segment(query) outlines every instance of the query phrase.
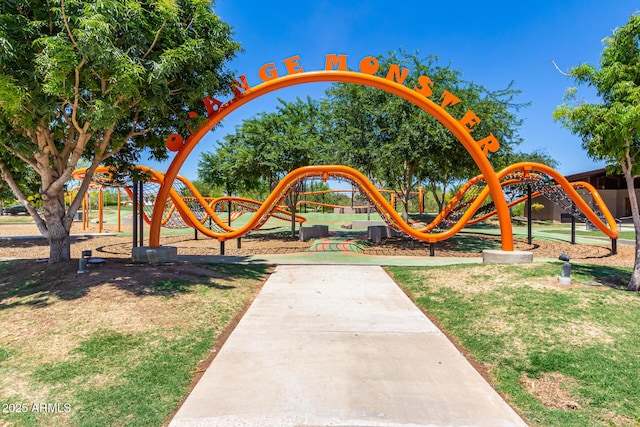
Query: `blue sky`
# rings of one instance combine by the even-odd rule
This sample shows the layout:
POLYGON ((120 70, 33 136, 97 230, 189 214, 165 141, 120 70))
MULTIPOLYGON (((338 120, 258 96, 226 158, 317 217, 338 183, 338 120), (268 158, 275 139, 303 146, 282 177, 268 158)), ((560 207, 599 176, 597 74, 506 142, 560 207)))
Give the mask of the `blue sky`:
MULTIPOLYGON (((553 59, 563 71, 583 63, 598 64, 603 45, 602 39, 627 22, 630 15, 640 8, 640 2, 627 0, 541 0, 534 2, 504 1, 454 1, 433 2, 408 0, 401 2, 374 0, 285 0, 259 1, 218 0, 213 10, 234 29, 234 37, 243 48, 229 66, 238 74, 245 74, 251 86, 259 85, 258 70, 265 63, 279 61, 298 54, 306 71, 323 69, 325 53, 347 54, 353 69, 362 57, 382 55, 401 48, 410 52, 418 51, 420 56, 437 55, 443 63, 461 71, 464 78, 493 90, 504 89, 512 80, 522 93, 516 102, 532 104, 518 113, 524 122, 520 130, 524 142, 516 149, 528 152, 542 148, 559 162, 558 172, 568 175, 605 166, 589 159, 581 147, 581 141, 554 121, 551 114, 562 101, 563 92, 574 83, 555 69, 553 59)), ((201 151, 214 151, 216 143, 244 120, 262 112, 274 111, 278 97, 288 101, 306 97, 321 98, 327 86, 323 84, 305 84, 271 93, 245 105, 226 118, 219 127, 201 141, 181 170, 181 174, 190 179, 197 178, 197 164, 201 151)), ((593 101, 593 91, 580 86, 580 94, 593 101)), ((169 162, 161 165, 146 163, 165 171, 169 162)))

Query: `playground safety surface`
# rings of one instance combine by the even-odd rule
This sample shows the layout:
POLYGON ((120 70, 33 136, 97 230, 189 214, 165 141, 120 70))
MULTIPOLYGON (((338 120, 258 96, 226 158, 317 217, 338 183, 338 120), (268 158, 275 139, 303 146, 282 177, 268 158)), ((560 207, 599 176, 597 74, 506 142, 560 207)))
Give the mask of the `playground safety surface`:
POLYGON ((380 267, 374 266, 278 266, 173 419, 169 427, 202 426, 440 426, 464 425, 485 426, 526 426, 524 422, 489 385, 437 327, 421 312, 380 267))

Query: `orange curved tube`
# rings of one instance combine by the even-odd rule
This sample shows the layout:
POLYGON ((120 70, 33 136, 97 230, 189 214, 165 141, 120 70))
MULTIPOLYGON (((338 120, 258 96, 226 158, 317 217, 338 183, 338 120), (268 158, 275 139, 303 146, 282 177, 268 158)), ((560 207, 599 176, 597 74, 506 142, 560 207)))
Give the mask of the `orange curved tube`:
MULTIPOLYGON (((334 165, 324 165, 320 166, 307 166, 294 170, 284 177, 264 202, 245 225, 237 229, 221 232, 211 231, 198 222, 193 225, 199 231, 210 237, 223 241, 240 237, 259 227, 262 219, 275 211, 294 185, 301 179, 320 177, 324 175, 336 176, 349 179, 361 188, 372 202, 376 209, 385 219, 393 227, 416 239, 435 243, 449 238, 458 233, 466 224, 481 205, 484 198, 478 198, 465 213, 459 222, 450 229, 440 233, 426 233, 415 229, 405 222, 386 199, 365 176, 356 170, 346 166, 334 165)), ((486 197, 490 192, 488 185, 483 191, 486 197)), ((179 199, 176 204, 180 211, 183 207, 179 199)), ((187 210, 183 213, 187 215, 193 215, 187 210)))
MULTIPOLYGON (((253 212, 257 211, 259 207, 262 203, 251 199, 231 196, 222 196, 212 200, 209 204, 215 212, 216 204, 221 204, 229 202, 241 205, 243 208, 253 212)), ((289 221, 291 220, 291 213, 279 207, 272 212, 271 216, 282 220, 289 221)), ((306 218, 297 214, 296 213, 295 220, 299 224, 306 222, 306 218)))
MULTIPOLYGON (((452 199, 441 213, 427 227, 416 229, 406 223, 393 207, 365 176, 356 170, 346 166, 334 165, 301 167, 287 174, 262 204, 250 199, 235 197, 223 197, 208 200, 200 195, 190 182, 189 187, 198 201, 212 218, 217 219, 216 223, 223 225, 223 232, 217 232, 209 229, 193 214, 184 200, 172 187, 169 192, 172 202, 171 210, 177 210, 187 224, 208 236, 222 241, 240 237, 262 226, 270 216, 281 217, 290 221, 291 214, 278 206, 300 179, 333 176, 351 180, 363 191, 374 207, 383 217, 389 225, 416 239, 434 243, 452 237, 468 224, 473 224, 499 213, 495 210, 478 218, 471 219, 491 193, 489 186, 485 186, 475 198, 465 204, 468 208, 457 222, 448 230, 436 233, 429 232, 455 210, 457 204, 472 186, 484 180, 484 175, 478 175, 467 182, 452 199), (225 224, 215 213, 216 204, 232 200, 255 212, 248 223, 237 229, 232 228, 225 224)), ((501 179, 522 171, 522 177, 510 177, 500 182, 501 186, 521 183, 523 179, 539 171, 551 176, 563 189, 575 203, 578 208, 603 232, 613 239, 618 237, 617 224, 595 188, 584 182, 570 183, 556 171, 545 165, 526 162, 508 166, 495 175, 501 179), (581 187, 587 189, 605 217, 607 224, 602 221, 574 189, 581 187)), ((148 172, 152 180, 162 185, 164 176, 150 168, 140 166, 141 170, 148 172)), ((506 205, 510 207, 528 199, 523 197, 506 205)), ((77 179, 82 177, 83 169, 75 172, 73 177, 77 179)), ((306 221, 303 216, 294 218, 299 223, 306 221)), ((544 192, 538 191, 531 196, 538 196, 544 192)), ((154 215, 151 220, 152 224, 157 210, 154 206, 154 215)), ((178 176, 182 182, 188 182, 185 178, 178 176)), ((109 171, 106 167, 97 172, 109 171)), ((129 194, 131 189, 125 188, 129 194)))
MULTIPOLYGON (((571 183, 562 175, 553 169, 543 164, 528 162, 521 162, 509 166, 496 173, 500 180, 516 172, 522 172, 525 176, 536 171, 544 173, 552 177, 576 205, 597 228, 612 239, 617 239, 619 235, 617 224, 610 211, 595 188, 586 182, 577 182, 571 183), (593 210, 577 192, 575 188, 584 188, 588 191, 605 218, 606 224, 597 216, 593 210)), ((434 228, 452 212, 455 205, 460 200, 473 184, 483 181, 483 175, 479 175, 466 182, 438 216, 427 226, 420 231, 427 231, 434 228)), ((469 224, 477 223, 497 214, 495 210, 480 217, 469 221, 469 224)), ((502 186, 523 182, 517 178, 500 182, 502 186)), ((528 198, 524 197, 508 204, 509 208, 523 202, 528 198)), ((484 199, 489 195, 483 191, 473 200, 484 199)), ((531 197, 537 197, 543 194, 542 192, 534 192, 531 197)))
MULTIPOLYGON (((209 201, 201 195, 189 180, 179 175, 177 179, 183 183, 193 195, 193 197, 183 197, 172 187, 169 192, 171 203, 168 213, 163 209, 160 222, 163 227, 169 220, 173 214, 177 212, 188 227, 197 229, 208 235, 212 232, 203 225, 207 218, 211 218, 220 228, 226 231, 233 231, 234 229, 224 222, 215 212, 215 204, 230 199, 226 197, 222 197, 209 201), (195 199, 206 211, 206 216, 201 220, 192 213, 184 199, 195 199)), ((105 166, 101 166, 96 169, 93 179, 100 185, 106 185, 113 184, 110 168, 105 166)), ((164 178, 163 174, 147 166, 137 165, 136 168, 148 174, 149 181, 162 185, 164 178)), ((286 221, 291 221, 291 214, 283 209, 275 209, 270 215, 286 221)), ((80 181, 84 179, 87 168, 81 168, 73 172, 72 177, 76 180, 80 181)), ((249 205, 260 206, 260 202, 245 198, 229 198, 231 199, 249 205)), ((142 210, 144 221, 149 224, 153 223, 153 217, 151 218, 142 210)), ((296 214, 295 221, 301 223, 305 222, 306 218, 296 214)), ((124 190, 131 199, 133 194, 131 188, 125 186, 124 190)), ((256 212, 257 208, 249 208, 248 209, 256 212)), ((269 218, 263 218, 263 224, 269 218)))
POLYGON ((159 190, 150 228, 149 246, 154 247, 160 246, 160 232, 162 211, 171 191, 171 187, 185 161, 198 143, 211 129, 229 114, 245 104, 261 96, 279 89, 299 84, 331 81, 364 85, 380 89, 398 96, 425 110, 451 131, 456 138, 461 142, 476 164, 485 178, 496 208, 501 230, 502 250, 512 251, 514 247, 511 220, 506 201, 496 174, 482 149, 471 136, 467 127, 447 112, 444 108, 418 92, 388 79, 372 75, 349 71, 324 70, 322 71, 291 74, 265 82, 257 86, 248 89, 219 108, 217 112, 211 115, 197 131, 189 136, 176 154, 165 175, 165 180, 159 190))

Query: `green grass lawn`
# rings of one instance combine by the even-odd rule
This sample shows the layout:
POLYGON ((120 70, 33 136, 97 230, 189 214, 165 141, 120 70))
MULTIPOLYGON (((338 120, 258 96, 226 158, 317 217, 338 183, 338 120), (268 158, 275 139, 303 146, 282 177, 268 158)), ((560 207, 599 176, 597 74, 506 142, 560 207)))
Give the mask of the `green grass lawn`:
POLYGON ((185 398, 203 360, 209 357, 215 343, 259 290, 269 270, 267 266, 217 265, 144 267, 128 263, 114 267, 115 277, 97 269, 76 278, 77 263, 69 263, 68 270, 54 277, 48 265, 12 261, 0 263, 0 322, 3 326, 0 335, 0 426, 162 426, 185 398))
POLYGON ((426 268, 388 268, 390 273, 412 296, 414 300, 463 350, 472 359, 478 362, 487 370, 490 381, 525 418, 532 426, 640 426, 640 363, 637 358, 640 347, 640 294, 615 290, 607 286, 586 286, 581 282, 624 283, 630 276, 630 269, 605 266, 573 265, 573 286, 558 285, 561 262, 525 265, 466 265, 426 268))

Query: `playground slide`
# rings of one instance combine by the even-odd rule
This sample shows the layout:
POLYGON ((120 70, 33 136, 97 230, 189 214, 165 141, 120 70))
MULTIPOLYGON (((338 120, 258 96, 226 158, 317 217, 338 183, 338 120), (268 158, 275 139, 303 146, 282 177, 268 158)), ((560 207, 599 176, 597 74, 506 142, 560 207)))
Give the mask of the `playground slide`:
MULTIPOLYGON (((288 173, 262 204, 248 199, 232 198, 209 199, 202 197, 189 181, 182 177, 176 179, 170 191, 170 200, 164 210, 162 223, 165 227, 176 214, 186 226, 194 228, 208 236, 223 241, 243 236, 260 227, 271 217, 291 220, 291 214, 280 207, 287 195, 300 180, 337 178, 351 181, 369 201, 389 226, 413 238, 433 243, 451 238, 468 224, 474 223, 496 214, 495 208, 486 213, 482 210, 491 207, 489 186, 485 185, 483 175, 478 175, 465 184, 438 216, 427 227, 416 228, 406 222, 380 192, 363 174, 349 167, 337 165, 304 166, 288 173), (233 228, 216 214, 220 206, 231 203, 242 212, 254 213, 243 226, 233 228), (449 227, 441 231, 433 232, 443 222, 448 222, 449 227), (207 227, 204 223, 210 219, 215 223, 216 227, 207 227), (479 191, 471 192, 472 186, 483 186, 479 191)), ((569 183, 561 174, 545 165, 534 163, 518 163, 505 168, 496 174, 504 189, 512 185, 537 184, 532 197, 560 191, 590 222, 613 240, 618 236, 617 224, 596 190, 587 183, 569 183), (582 187, 589 192, 597 208, 595 212, 576 190, 582 187), (554 185, 549 184, 553 179, 554 185)), ((140 170, 147 172, 150 182, 162 185, 164 175, 147 167, 139 166, 140 170)), ((101 182, 109 170, 105 168, 93 179, 101 182)), ((528 197, 520 197, 510 202, 509 206, 524 202, 528 197)), ((83 169, 74 174, 75 179, 83 179, 83 169)), ((296 222, 303 223, 305 218, 296 217, 296 222)))

